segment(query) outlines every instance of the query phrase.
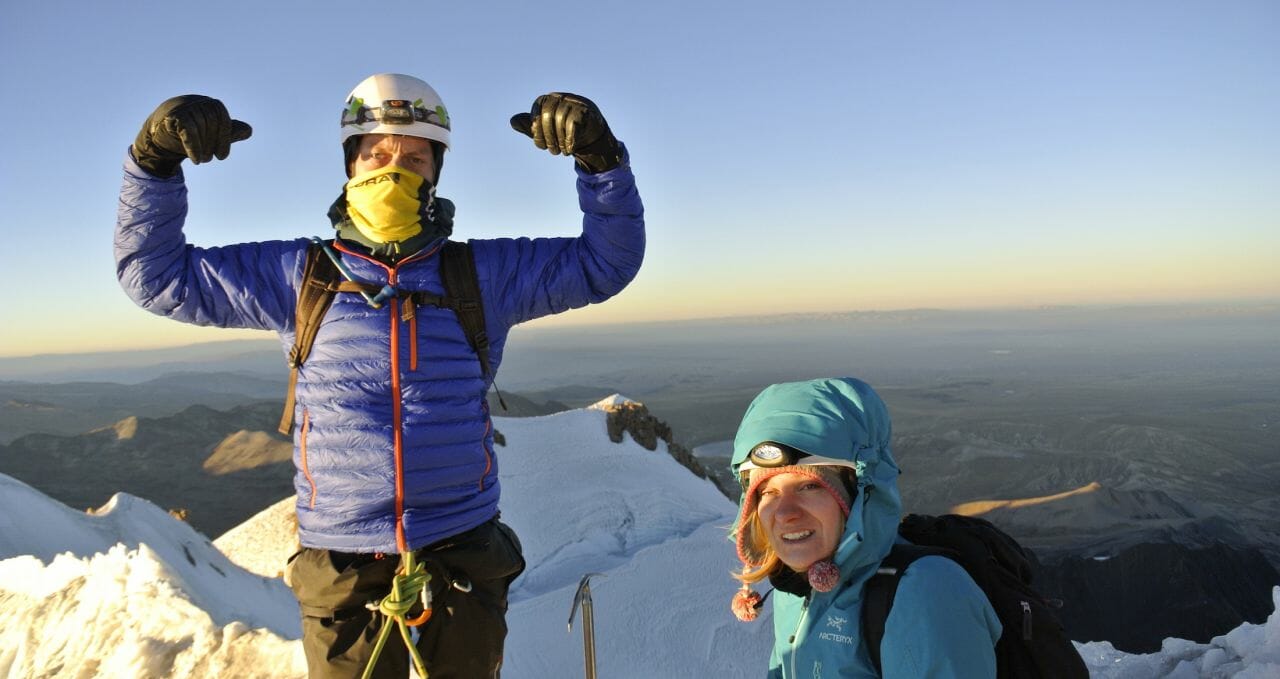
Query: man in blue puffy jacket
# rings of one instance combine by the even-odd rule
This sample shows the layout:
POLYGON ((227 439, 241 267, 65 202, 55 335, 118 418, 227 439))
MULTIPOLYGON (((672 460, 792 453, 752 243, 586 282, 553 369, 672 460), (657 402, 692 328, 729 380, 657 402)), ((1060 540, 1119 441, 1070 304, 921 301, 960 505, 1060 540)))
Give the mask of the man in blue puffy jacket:
MULTIPOLYGON (((576 238, 470 240, 483 304, 490 368, 486 373, 452 310, 414 304, 410 292, 443 293, 439 252, 453 230, 453 204, 434 193, 450 137, 450 116, 436 92, 417 77, 380 73, 358 84, 342 106, 341 133, 349 181, 329 212, 336 234, 333 246, 353 280, 401 292, 375 309, 358 293, 339 292, 321 323, 310 356, 298 371, 293 415, 300 552, 290 560, 288 575, 301 606, 307 659, 311 677, 358 677, 369 661, 384 619, 365 605, 386 596, 401 554, 412 554, 432 577, 427 588, 434 608, 416 643, 432 678, 498 676, 504 639, 507 589, 525 565, 514 533, 498 520, 499 486, 491 420, 485 398, 502 356, 509 329, 517 323, 606 300, 623 289, 639 271, 645 244, 643 210, 626 153, 593 103, 575 94, 553 93, 536 98, 530 113, 513 116, 511 125, 550 153, 574 156, 584 232, 576 238)), ((188 94, 166 101, 148 118, 126 158, 115 242, 118 278, 128 295, 150 312, 198 325, 275 330, 287 350, 293 344, 298 291, 309 244, 307 238, 205 248, 188 245, 182 231, 188 203, 180 162, 226 159, 231 143, 250 137, 250 126, 232 119, 221 101, 188 94)), ((409 666, 405 647, 394 642, 377 660, 375 677, 405 677, 409 666)))

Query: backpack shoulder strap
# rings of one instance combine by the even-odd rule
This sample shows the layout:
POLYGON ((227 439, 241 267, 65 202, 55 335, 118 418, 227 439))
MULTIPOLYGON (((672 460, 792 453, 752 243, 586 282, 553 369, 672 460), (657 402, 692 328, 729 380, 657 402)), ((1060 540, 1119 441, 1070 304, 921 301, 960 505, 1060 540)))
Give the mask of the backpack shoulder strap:
POLYGON ((914 561, 929 555, 949 556, 945 550, 908 544, 895 544, 876 572, 865 584, 861 617, 861 628, 872 662, 878 674, 881 673, 881 644, 883 640, 887 618, 893 605, 899 583, 906 570, 914 561))
MULTIPOLYGON (((489 357, 489 348, 483 304, 473 250, 467 242, 446 241, 441 252, 441 276, 448 305, 456 315, 469 344, 478 357, 483 374, 492 382, 494 376, 489 357)), ((505 411, 506 405, 499 391, 497 398, 505 411)))
POLYGON ((488 354, 489 346, 484 318, 483 305, 473 254, 468 243, 451 241, 446 241, 441 252, 441 275, 446 296, 462 327, 469 343, 478 356, 485 375, 492 377, 488 354))
POLYGON ((321 323, 339 287, 340 275, 338 268, 324 251, 324 244, 314 241, 308 248, 298 295, 295 314, 295 337, 288 356, 290 375, 282 417, 279 426, 279 431, 286 436, 292 434, 295 404, 295 394, 299 367, 307 360, 321 323))

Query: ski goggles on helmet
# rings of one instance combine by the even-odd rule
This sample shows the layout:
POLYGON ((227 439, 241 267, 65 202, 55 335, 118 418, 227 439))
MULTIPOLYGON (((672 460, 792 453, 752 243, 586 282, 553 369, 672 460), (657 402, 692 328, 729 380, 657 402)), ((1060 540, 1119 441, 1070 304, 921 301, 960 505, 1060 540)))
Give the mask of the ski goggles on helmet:
POLYGON ((364 100, 358 97, 352 99, 348 108, 344 110, 340 125, 361 125, 372 122, 388 125, 410 125, 416 122, 426 123, 449 129, 449 121, 441 106, 433 109, 424 108, 421 99, 413 102, 401 99, 384 100, 377 108, 365 105, 364 100))

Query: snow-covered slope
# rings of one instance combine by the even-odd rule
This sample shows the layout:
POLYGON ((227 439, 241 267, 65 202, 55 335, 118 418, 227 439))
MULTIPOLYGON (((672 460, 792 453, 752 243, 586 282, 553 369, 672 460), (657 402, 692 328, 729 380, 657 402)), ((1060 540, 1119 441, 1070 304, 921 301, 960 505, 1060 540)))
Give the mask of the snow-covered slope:
MULTIPOLYGON (((566 628, 574 589, 584 572, 604 573, 592 581, 599 674, 608 677, 761 677, 772 639, 768 619, 745 626, 728 612, 734 551, 724 538, 735 508, 709 482, 696 478, 667 455, 663 444, 651 452, 629 440, 609 443, 604 402, 592 408, 527 419, 496 419, 508 445, 500 450, 503 520, 515 527, 524 545, 529 568, 513 587, 504 678, 535 679, 582 676, 581 616, 571 634, 566 628)), ((93 515, 72 510, 9 478, 0 479, 0 677, 305 677, 295 603, 283 582, 235 566, 274 576, 292 547, 291 500, 274 506, 216 541, 226 557, 201 535, 145 501, 122 494, 93 515)), ((1096 677, 1280 677, 1280 614, 1264 625, 1246 625, 1208 645, 1172 640, 1159 655, 1135 656, 1114 651, 1107 643, 1081 647, 1096 677)))
POLYGON ((606 677, 754 677, 767 662, 771 633, 769 622, 744 625, 729 614, 728 603, 736 587, 729 575, 736 559, 725 535, 736 508, 708 481, 695 477, 669 456, 660 442, 656 451, 647 451, 628 437, 619 445, 608 442, 605 411, 589 408, 537 418, 498 421, 508 445, 500 454, 503 489, 502 516, 521 536, 529 566, 512 593, 511 642, 505 658, 504 677, 575 677, 582 671, 581 635, 566 628, 574 591, 582 574, 599 571, 606 576, 592 583, 599 673, 606 677))
POLYGON ((247 571, 271 578, 281 578, 288 558, 300 548, 297 536, 296 498, 291 495, 261 511, 240 525, 228 531, 213 541, 214 546, 227 556, 236 564, 247 571))
POLYGON ((306 669, 297 640, 300 630, 296 601, 280 581, 264 578, 238 568, 203 536, 153 504, 122 493, 91 514, 75 511, 9 477, 0 475, 0 578, 0 677, 172 677, 255 676, 261 666, 283 669, 290 674, 256 676, 303 676, 306 669))

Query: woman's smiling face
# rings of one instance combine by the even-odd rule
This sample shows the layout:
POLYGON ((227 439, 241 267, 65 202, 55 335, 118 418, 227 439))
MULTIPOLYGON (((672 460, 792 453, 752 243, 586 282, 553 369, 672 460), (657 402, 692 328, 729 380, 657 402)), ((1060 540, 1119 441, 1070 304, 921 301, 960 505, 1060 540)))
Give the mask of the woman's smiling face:
POLYGON ((844 515, 838 501, 823 484, 807 476, 793 473, 782 473, 767 479, 761 487, 757 513, 770 545, 782 562, 796 572, 804 572, 815 562, 832 557, 844 531, 844 515))

